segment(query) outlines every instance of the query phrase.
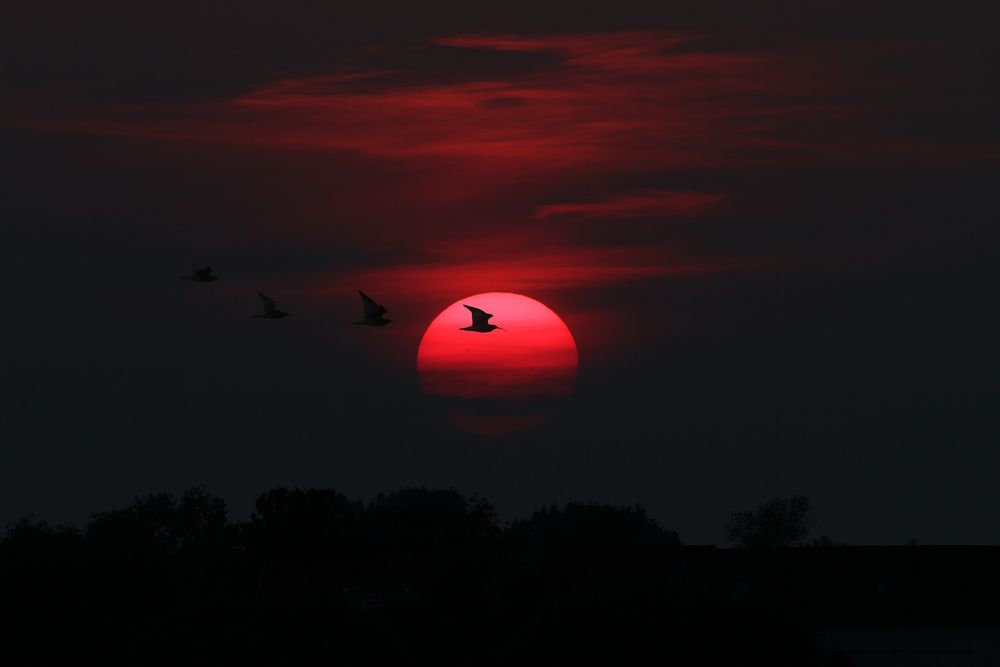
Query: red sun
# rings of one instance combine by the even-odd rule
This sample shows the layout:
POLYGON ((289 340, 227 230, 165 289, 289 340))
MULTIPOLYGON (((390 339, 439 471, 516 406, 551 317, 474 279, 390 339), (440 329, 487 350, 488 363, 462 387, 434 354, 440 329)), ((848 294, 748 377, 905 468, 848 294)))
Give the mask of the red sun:
POLYGON ((574 338, 560 316, 539 301, 515 293, 491 292, 470 296, 454 302, 437 316, 428 327, 419 346, 417 362, 422 387, 425 394, 440 404, 452 423, 462 429, 475 434, 496 435, 532 429, 545 422, 557 404, 571 395, 577 374, 578 354, 574 338), (482 333, 460 330, 472 324, 472 316, 466 305, 494 314, 489 322, 505 329, 482 333))

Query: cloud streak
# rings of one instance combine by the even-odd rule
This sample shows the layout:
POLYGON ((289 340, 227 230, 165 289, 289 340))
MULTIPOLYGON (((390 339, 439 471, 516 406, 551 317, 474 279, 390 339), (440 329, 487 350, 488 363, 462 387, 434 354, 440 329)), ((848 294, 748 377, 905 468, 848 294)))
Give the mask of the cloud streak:
POLYGON ((834 86, 797 57, 755 52, 715 52, 692 50, 693 38, 658 32, 616 33, 517 37, 459 36, 434 40, 438 48, 459 52, 470 49, 552 53, 555 59, 524 72, 504 77, 427 78, 413 82, 395 77, 392 68, 272 81, 223 102, 131 106, 123 104, 74 111, 73 118, 42 118, 38 124, 71 131, 349 151, 384 157, 448 159, 465 163, 488 160, 531 172, 572 169, 602 172, 658 168, 709 167, 726 163, 785 158, 814 159, 823 141, 789 131, 801 114, 823 115, 822 99, 834 86))
POLYGON ((615 219, 677 217, 686 217, 702 215, 724 199, 725 195, 708 193, 659 190, 647 190, 634 193, 613 196, 598 202, 558 203, 540 205, 535 214, 535 219, 544 220, 564 217, 572 219, 615 219))
POLYGON ((659 31, 523 35, 458 34, 431 39, 429 48, 442 60, 456 62, 473 51, 507 56, 548 55, 528 67, 506 71, 449 73, 418 60, 345 67, 325 75, 277 77, 230 98, 208 101, 79 104, 57 97, 0 106, 0 124, 73 132, 315 150, 346 151, 382 159, 417 159, 492 172, 492 178, 546 178, 622 176, 665 170, 720 170, 751 166, 809 164, 867 159, 948 159, 969 147, 932 146, 912 138, 870 131, 872 108, 863 97, 889 85, 820 50, 708 50, 699 35, 659 31))
MULTIPOLYGON (((603 33, 444 35, 422 45, 424 58, 407 59, 389 49, 370 62, 310 73, 284 74, 224 98, 127 103, 74 97, 25 99, 0 105, 0 125, 158 140, 212 154, 232 146, 253 152, 264 149, 317 168, 262 170, 255 197, 269 196, 269 216, 257 228, 290 244, 328 244, 343 256, 363 257, 371 274, 356 276, 358 283, 393 288, 401 284, 438 295, 499 289, 532 291, 595 288, 682 274, 769 268, 807 263, 809 258, 762 257, 761 242, 760 217, 739 226, 721 218, 746 213, 748 183, 732 176, 798 168, 911 159, 940 162, 972 155, 965 146, 873 130, 872 113, 896 116, 895 110, 873 110, 865 93, 884 83, 819 50, 800 47, 783 51, 711 46, 699 35, 654 30, 603 33), (476 54, 518 61, 518 67, 460 67, 458 61, 476 54), (691 225, 692 219, 711 216, 716 224, 691 225), (638 224, 599 224, 628 219, 638 224)), ((356 266, 331 258, 327 277, 355 272, 356 266)))

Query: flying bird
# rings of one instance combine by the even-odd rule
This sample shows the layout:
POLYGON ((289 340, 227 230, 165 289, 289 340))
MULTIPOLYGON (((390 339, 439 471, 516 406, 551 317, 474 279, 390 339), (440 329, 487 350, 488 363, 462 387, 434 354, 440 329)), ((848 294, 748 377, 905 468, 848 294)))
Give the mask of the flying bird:
POLYGON ((472 316, 472 325, 467 327, 459 328, 462 330, 484 333, 489 333, 495 329, 506 330, 496 325, 488 323, 488 320, 494 316, 478 308, 463 304, 470 312, 472 316))
POLYGON ((180 278, 199 282, 210 282, 219 279, 210 266, 199 266, 192 263, 192 274, 188 276, 183 276, 180 278))
POLYGON ((259 292, 258 294, 266 312, 259 314, 251 316, 257 318, 278 319, 283 318, 291 314, 277 309, 275 301, 259 292))
POLYGON ((362 301, 364 312, 363 319, 353 323, 357 324, 375 326, 383 326, 393 321, 382 317, 387 313, 387 309, 383 306, 379 304, 359 290, 359 293, 362 301))

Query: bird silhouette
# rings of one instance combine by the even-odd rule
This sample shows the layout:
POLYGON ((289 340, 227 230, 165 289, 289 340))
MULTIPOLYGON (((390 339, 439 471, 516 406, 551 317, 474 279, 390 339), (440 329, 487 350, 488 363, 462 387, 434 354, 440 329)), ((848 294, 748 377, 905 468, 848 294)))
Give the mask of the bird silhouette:
POLYGON ((183 276, 180 278, 199 282, 210 282, 219 279, 210 266, 201 267, 192 263, 192 274, 188 276, 183 276))
POLYGON ((472 316, 472 325, 467 327, 459 328, 462 330, 484 333, 489 333, 495 329, 506 330, 496 325, 488 323, 488 320, 494 316, 478 308, 463 304, 470 312, 472 316))
POLYGON ((355 324, 375 326, 383 326, 393 321, 382 317, 387 313, 387 309, 383 306, 377 303, 360 290, 358 290, 362 301, 364 312, 363 319, 353 323, 355 324))
POLYGON ((259 292, 258 294, 266 312, 259 314, 251 316, 257 318, 278 319, 283 318, 291 314, 277 309, 275 301, 259 292))

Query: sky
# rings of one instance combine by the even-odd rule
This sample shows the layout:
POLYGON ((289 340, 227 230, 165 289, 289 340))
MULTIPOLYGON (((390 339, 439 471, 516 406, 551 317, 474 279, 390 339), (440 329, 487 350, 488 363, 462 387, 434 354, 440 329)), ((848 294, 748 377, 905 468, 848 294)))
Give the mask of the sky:
POLYGON ((390 4, 179 2, 14 1, 0 26, 0 237, 6 301, 0 371, 0 525, 27 514, 75 523, 139 494, 204 485, 245 517, 258 493, 275 486, 333 487, 359 499, 407 485, 448 486, 492 499, 504 521, 550 503, 583 500, 642 505, 687 543, 721 543, 728 513, 796 492, 812 497, 821 533, 851 543, 996 543, 1000 538, 995 376, 1000 372, 1000 321, 995 288, 1000 150, 997 9, 990 2, 631 3, 390 4), (580 355, 574 394, 544 426, 493 439, 457 430, 420 386, 416 353, 426 327, 449 305, 482 292, 518 292, 556 311, 571 331, 580 355), (389 327, 356 327, 359 287, 388 308, 389 327), (260 289, 294 315, 281 321, 255 320, 260 289), (206 285, 178 280, 192 262, 211 265, 222 279, 206 285))

